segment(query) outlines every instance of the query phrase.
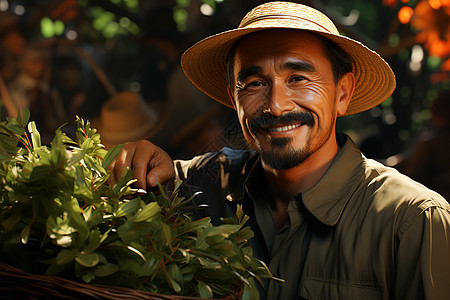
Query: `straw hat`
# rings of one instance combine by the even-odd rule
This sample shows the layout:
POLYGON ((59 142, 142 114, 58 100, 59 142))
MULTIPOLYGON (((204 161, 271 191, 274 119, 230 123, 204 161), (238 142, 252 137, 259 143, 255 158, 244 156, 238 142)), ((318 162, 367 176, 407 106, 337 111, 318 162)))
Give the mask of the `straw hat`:
POLYGON ((152 137, 163 127, 167 120, 169 115, 169 111, 168 106, 163 103, 147 103, 142 100, 139 94, 128 91, 123 91, 114 95, 104 103, 101 109, 100 116, 92 121, 92 127, 97 129, 101 136, 102 143, 108 148, 121 143, 129 142, 152 137))
POLYGON ((390 96, 395 88, 395 76, 388 64, 376 53, 359 42, 341 35, 333 23, 327 16, 315 9, 301 4, 286 2, 271 2, 260 5, 249 12, 242 20, 238 28, 217 34, 204 39, 189 48, 182 56, 181 63, 186 76, 202 91, 210 97, 227 106, 233 107, 227 92, 226 71, 230 48, 241 38, 253 32, 271 29, 296 29, 310 31, 324 36, 337 44, 353 58, 353 70, 356 81, 355 91, 347 110, 346 115, 355 114, 367 110, 380 104, 390 96))

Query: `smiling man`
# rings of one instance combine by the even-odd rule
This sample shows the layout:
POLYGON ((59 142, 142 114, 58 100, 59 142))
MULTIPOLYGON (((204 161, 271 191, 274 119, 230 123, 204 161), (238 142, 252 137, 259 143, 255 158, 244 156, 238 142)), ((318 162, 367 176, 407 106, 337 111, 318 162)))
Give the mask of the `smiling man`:
POLYGON ((121 175, 126 167, 131 166, 141 188, 151 187, 174 178, 182 178, 186 194, 202 191, 202 196, 195 198, 196 204, 208 204, 207 209, 195 211, 195 218, 210 216, 214 224, 219 224, 221 218, 234 215, 236 204, 242 203, 256 236, 250 241, 256 256, 265 261, 274 275, 286 279, 283 287, 271 282, 265 283, 261 296, 268 299, 443 299, 450 294, 450 236, 450 206, 441 196, 394 170, 364 157, 349 137, 335 132, 336 118, 371 109, 390 96, 395 87, 395 78, 390 68, 379 55, 358 42, 340 35, 333 23, 323 14, 307 6, 285 2, 274 2, 260 5, 245 16, 238 29, 223 32, 200 41, 185 52, 182 58, 182 66, 187 76, 198 88, 217 101, 236 110, 245 138, 254 151, 224 149, 217 153, 209 153, 187 161, 172 161, 166 153, 148 141, 127 144, 111 167, 113 179, 121 175))

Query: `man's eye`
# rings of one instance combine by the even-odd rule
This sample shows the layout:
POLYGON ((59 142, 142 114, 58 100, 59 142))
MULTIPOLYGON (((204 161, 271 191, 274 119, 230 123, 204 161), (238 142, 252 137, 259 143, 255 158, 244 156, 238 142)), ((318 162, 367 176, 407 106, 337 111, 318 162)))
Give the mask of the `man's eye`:
POLYGON ((292 82, 299 82, 306 79, 305 77, 301 76, 293 76, 291 79, 292 82))
POLYGON ((264 85, 263 82, 259 81, 253 81, 255 82, 251 82, 246 86, 249 87, 259 87, 264 85))

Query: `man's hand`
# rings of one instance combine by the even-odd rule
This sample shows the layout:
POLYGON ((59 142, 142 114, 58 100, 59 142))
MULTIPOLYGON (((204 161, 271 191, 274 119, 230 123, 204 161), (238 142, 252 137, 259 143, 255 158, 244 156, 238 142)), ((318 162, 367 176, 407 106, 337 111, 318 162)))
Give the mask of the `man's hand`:
POLYGON ((111 172, 110 183, 114 184, 119 180, 124 173, 127 167, 131 168, 133 172, 133 176, 137 181, 134 187, 147 190, 147 187, 156 187, 158 182, 162 184, 166 183, 175 176, 175 172, 173 162, 167 153, 157 146, 146 140, 140 140, 142 141, 129 143, 125 145, 120 153, 108 168, 111 172))

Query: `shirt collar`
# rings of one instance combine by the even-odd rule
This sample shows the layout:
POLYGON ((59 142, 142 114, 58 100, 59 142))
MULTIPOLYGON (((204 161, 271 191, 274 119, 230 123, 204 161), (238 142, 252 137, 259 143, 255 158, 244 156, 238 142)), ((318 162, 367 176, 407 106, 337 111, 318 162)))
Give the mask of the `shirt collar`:
POLYGON ((303 202, 305 206, 318 220, 327 225, 332 226, 338 222, 344 208, 358 186, 365 169, 360 167, 363 163, 363 155, 349 136, 341 135, 345 140, 341 149, 334 159, 329 168, 319 181, 310 189, 302 193, 303 202))
MULTIPOLYGON (((338 221, 346 204, 356 189, 364 173, 364 169, 357 166, 363 165, 363 157, 360 151, 350 137, 343 135, 338 135, 338 140, 342 141, 341 149, 334 159, 329 168, 319 181, 311 188, 296 197, 299 201, 301 198, 305 206, 316 219, 329 226, 335 225, 338 221)), ((265 180, 261 163, 260 158, 250 162, 250 169, 247 163, 248 170, 244 186, 245 190, 251 195, 253 199, 269 199, 261 189, 261 183, 265 180)), ((242 194, 243 190, 241 190, 235 199, 242 199, 242 194)))

